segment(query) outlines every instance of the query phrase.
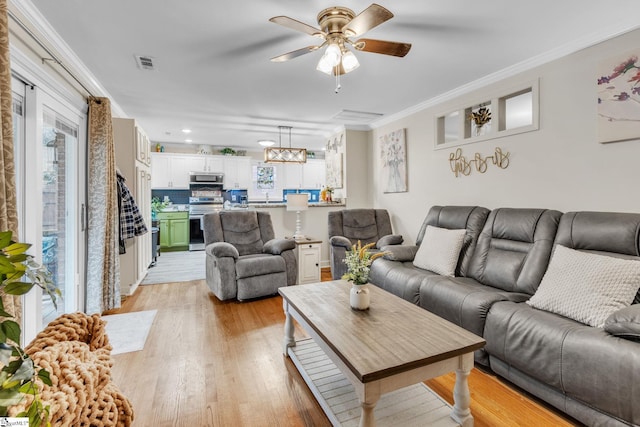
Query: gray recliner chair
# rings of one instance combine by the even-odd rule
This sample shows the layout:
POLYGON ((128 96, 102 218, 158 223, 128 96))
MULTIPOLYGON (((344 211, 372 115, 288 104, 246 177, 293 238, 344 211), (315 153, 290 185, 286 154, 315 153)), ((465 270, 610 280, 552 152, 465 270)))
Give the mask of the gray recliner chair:
POLYGON ((388 245, 394 245, 403 243, 403 236, 392 234, 392 227, 388 212, 384 209, 347 209, 349 210, 333 211, 328 213, 328 229, 330 248, 330 259, 332 276, 334 280, 340 279, 348 270, 343 260, 348 250, 359 241, 363 244, 375 243, 375 247, 370 251, 375 252, 388 245))
POLYGON ((219 300, 235 299, 244 300, 276 294, 279 287, 297 284, 297 265, 295 253, 295 241, 288 239, 275 239, 270 213, 253 211, 223 211, 204 215, 203 223, 206 257, 206 283, 219 300))

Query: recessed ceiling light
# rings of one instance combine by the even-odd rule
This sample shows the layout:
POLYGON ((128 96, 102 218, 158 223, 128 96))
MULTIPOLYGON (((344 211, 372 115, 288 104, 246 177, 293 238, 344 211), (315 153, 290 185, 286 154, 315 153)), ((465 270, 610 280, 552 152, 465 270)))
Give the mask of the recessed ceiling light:
POLYGON ((262 146, 269 147, 274 145, 275 143, 275 141, 271 140, 259 140, 258 143, 262 146))
POLYGON ((193 142, 192 139, 186 139, 185 141, 186 143, 190 143, 193 142))
POLYGON ((182 132, 186 134, 188 134, 192 132, 192 130, 187 128, 183 128, 185 129, 182 129, 182 132))

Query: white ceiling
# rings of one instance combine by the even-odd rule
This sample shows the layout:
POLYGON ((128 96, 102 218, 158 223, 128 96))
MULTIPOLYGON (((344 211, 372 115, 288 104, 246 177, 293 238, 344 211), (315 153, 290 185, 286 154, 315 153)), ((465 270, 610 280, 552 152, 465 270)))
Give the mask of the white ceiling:
POLYGON ((366 123, 339 121, 333 117, 343 109, 383 114, 383 119, 474 81, 531 59, 586 45, 637 26, 637 0, 623 0, 607 3, 600 0, 540 0, 536 1, 486 0, 481 2, 460 0, 397 0, 383 3, 396 17, 366 33, 364 37, 413 43, 405 59, 357 51, 361 67, 342 78, 342 90, 336 95, 334 78, 314 70, 322 53, 317 51, 284 63, 271 63, 269 59, 280 54, 318 43, 318 39, 269 22, 272 16, 285 15, 317 27, 316 13, 329 6, 346 6, 358 13, 371 4, 369 0, 328 2, 317 0, 241 0, 223 2, 218 0, 91 0, 32 0, 33 4, 83 62, 127 115, 136 118, 154 142, 179 143, 190 137, 195 145, 205 144, 255 149, 257 140, 265 138, 278 140, 278 125, 292 126, 292 145, 319 150, 327 136, 343 125, 371 125, 366 123), (135 54, 153 56, 157 71, 145 71, 137 69, 135 54), (188 137, 180 131, 188 127, 194 131, 188 137))

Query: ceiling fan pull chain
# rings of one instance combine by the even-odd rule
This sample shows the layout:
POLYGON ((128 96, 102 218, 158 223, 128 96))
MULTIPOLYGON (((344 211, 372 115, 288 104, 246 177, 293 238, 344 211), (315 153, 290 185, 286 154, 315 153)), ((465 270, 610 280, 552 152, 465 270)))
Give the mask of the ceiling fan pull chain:
POLYGON ((338 94, 341 88, 340 79, 340 75, 337 65, 335 68, 336 82, 335 93, 338 94))

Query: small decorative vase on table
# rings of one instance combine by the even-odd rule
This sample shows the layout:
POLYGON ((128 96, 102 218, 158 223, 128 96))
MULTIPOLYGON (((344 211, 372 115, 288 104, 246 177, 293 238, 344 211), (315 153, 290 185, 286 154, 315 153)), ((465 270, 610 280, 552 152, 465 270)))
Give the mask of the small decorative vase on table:
POLYGON ((352 286, 350 290, 350 305, 352 309, 359 310, 367 310, 370 305, 370 295, 368 285, 368 280, 371 263, 377 258, 383 256, 385 252, 372 253, 368 250, 376 244, 372 243, 362 246, 359 240, 357 245, 353 245, 350 251, 348 251, 344 260, 347 267, 347 272, 342 277, 342 279, 351 282, 352 286))

